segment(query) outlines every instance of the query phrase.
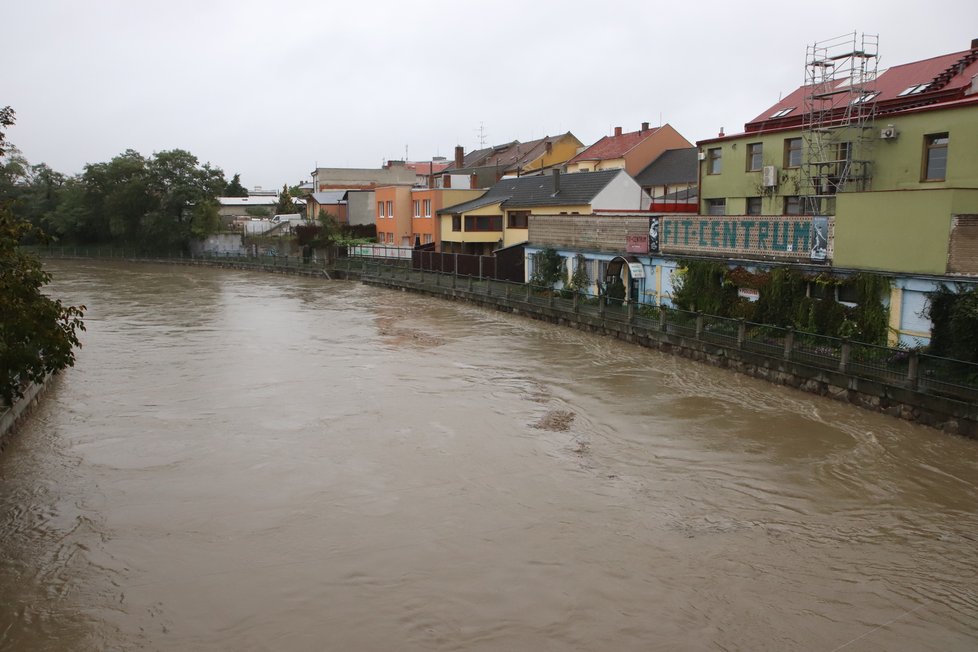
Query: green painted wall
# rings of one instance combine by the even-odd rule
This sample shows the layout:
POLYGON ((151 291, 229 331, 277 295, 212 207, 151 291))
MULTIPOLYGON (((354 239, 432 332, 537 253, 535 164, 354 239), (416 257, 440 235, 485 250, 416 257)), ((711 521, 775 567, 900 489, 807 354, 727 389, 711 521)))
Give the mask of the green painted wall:
POLYGON ((839 196, 836 214, 833 265, 843 267, 932 274, 944 274, 946 270, 951 219, 952 189, 911 192, 899 191, 850 193, 839 196))
MULTIPOLYGON (((947 270, 948 243, 952 214, 978 214, 978 104, 966 107, 878 117, 871 131, 872 138, 862 152, 862 156, 872 161, 872 180, 868 191, 839 193, 836 204, 833 266, 943 275, 947 270), (927 135, 947 132, 948 136, 946 180, 942 181, 921 181, 927 135), (880 130, 890 125, 896 128, 898 136, 892 139, 880 139, 880 130)), ((721 148, 721 173, 713 175, 708 173, 709 155, 700 163, 701 183, 701 212, 707 213, 707 199, 725 198, 727 215, 745 214, 747 197, 762 196, 762 215, 781 214, 784 208, 784 196, 803 194, 799 168, 784 167, 785 139, 802 137, 801 129, 762 135, 742 135, 716 142, 700 144, 700 151, 721 148), (777 166, 779 182, 775 190, 762 188, 762 172, 747 171, 750 143, 762 143, 762 166, 777 166)))
POLYGON ((895 139, 877 141, 874 154, 873 190, 937 188, 978 188, 978 105, 964 108, 922 112, 893 117, 883 116, 877 120, 877 128, 883 128, 891 124, 899 131, 895 139), (949 134, 947 177, 944 182, 921 182, 925 135, 944 132, 949 134))

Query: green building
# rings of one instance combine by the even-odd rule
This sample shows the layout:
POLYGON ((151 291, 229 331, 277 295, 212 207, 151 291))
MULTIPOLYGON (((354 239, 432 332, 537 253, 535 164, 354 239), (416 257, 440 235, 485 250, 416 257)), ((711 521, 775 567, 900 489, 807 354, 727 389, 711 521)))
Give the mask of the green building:
MULTIPOLYGON (((921 342, 929 338, 930 324, 921 314, 926 302, 925 293, 948 281, 978 282, 978 38, 969 49, 879 70, 875 38, 852 35, 808 47, 805 84, 746 124, 743 132, 698 142, 700 213, 722 222, 714 227, 721 235, 726 225, 732 234, 746 225, 756 233, 762 225, 769 236, 764 242, 716 238, 716 254, 731 259, 793 259, 792 265, 824 266, 841 275, 865 269, 891 275, 890 315, 894 341, 921 342), (798 251, 800 244, 810 228, 806 251, 798 251)), ((711 238, 700 238, 700 244, 710 244, 711 238)), ((696 254, 711 254, 700 247, 696 254)))

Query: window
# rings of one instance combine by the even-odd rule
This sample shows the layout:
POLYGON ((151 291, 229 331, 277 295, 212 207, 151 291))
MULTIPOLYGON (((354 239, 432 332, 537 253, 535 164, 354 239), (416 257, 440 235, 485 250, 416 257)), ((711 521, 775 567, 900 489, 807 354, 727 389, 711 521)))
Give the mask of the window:
POLYGON ((707 168, 708 174, 713 175, 720 174, 721 170, 721 160, 722 152, 721 148, 712 148, 708 150, 707 155, 708 163, 707 168))
POLYGON ((762 143, 753 143, 747 145, 747 171, 760 171, 762 168, 762 143))
POLYGON ((712 215, 725 215, 726 211, 725 203, 725 199, 706 199, 707 214, 712 215))
POLYGON ((802 159, 802 138, 793 138, 784 140, 784 168, 795 168, 800 167, 802 159))
POLYGON ((387 233, 387 243, 389 244, 393 244, 394 240, 394 234, 392 233, 387 233))
POLYGON ((746 205, 746 215, 760 215, 762 210, 762 197, 748 197, 746 205))
POLYGON ((899 97, 920 93, 927 89, 930 83, 924 83, 911 86, 904 90, 899 93, 898 96, 899 97))
POLYGON ((386 204, 387 217, 391 219, 395 218, 394 217, 393 210, 393 202, 391 201, 387 201, 386 204))
POLYGON ((778 118, 783 117, 787 115, 793 111, 795 107, 792 107, 783 109, 777 111, 770 116, 770 118, 778 118))
POLYGON ((847 163, 852 161, 852 142, 840 142, 837 146, 837 160, 841 163, 847 163))
POLYGON ((486 215, 484 216, 476 215, 465 216, 465 232, 489 232, 502 231, 502 215, 486 215))
POLYGON ((507 227, 511 228, 528 229, 528 219, 529 211, 512 211, 508 213, 508 220, 507 227))
POLYGON ((423 244, 431 244, 433 239, 432 238, 432 234, 424 234, 423 237, 423 244))
POLYGON ((799 196, 784 196, 784 209, 783 214, 788 215, 800 215, 804 214, 804 200, 799 196))
POLYGON ((452 215, 452 232, 459 232, 462 230, 461 225, 461 215, 452 215))
POLYGON ((377 232, 377 236, 376 239, 378 243, 382 243, 385 242, 385 234, 382 232, 377 232))
POLYGON ((384 202, 378 202, 377 207, 377 214, 379 218, 381 218, 385 217, 385 207, 384 202))
POLYGON ((850 102, 851 105, 855 105, 868 103, 875 99, 879 94, 879 92, 870 92, 868 93, 857 97, 850 102))
POLYGON ((421 204, 419 200, 414 200, 413 203, 414 217, 419 219, 420 215, 420 206, 421 204))
POLYGON ((947 150, 949 141, 948 133, 943 133, 939 134, 933 134, 925 136, 925 145, 922 178, 923 181, 942 181, 946 179, 947 159, 947 150))
POLYGON ((432 215, 431 210, 431 199, 424 199, 424 217, 429 219, 432 215))

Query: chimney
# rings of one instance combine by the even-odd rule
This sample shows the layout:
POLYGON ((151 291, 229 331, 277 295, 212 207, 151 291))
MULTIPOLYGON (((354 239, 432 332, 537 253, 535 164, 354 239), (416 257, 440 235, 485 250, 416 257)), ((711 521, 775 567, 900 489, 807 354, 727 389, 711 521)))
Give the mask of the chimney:
POLYGON ((554 191, 554 195, 558 194, 560 190, 560 170, 554 169, 553 173, 554 191))
POLYGON ((649 130, 649 124, 648 122, 644 122, 642 123, 641 124, 641 131, 644 132, 649 130))
POLYGON ((455 167, 459 169, 463 167, 464 161, 464 146, 455 146, 455 167))
POLYGON ((725 128, 721 127, 719 132, 717 136, 721 138, 725 136, 724 129, 725 128))
POLYGON ((618 137, 622 135, 622 127, 619 126, 614 128, 614 136, 618 137))
POLYGON ((978 49, 978 38, 971 40, 971 49, 978 49))
POLYGON ((451 174, 446 174, 441 177, 442 179, 442 187, 445 188, 451 188, 451 174))
POLYGON ((473 174, 470 175, 470 189, 478 189, 478 180, 477 175, 473 173, 473 174))
POLYGON ((551 141, 547 141, 545 145, 546 154, 552 154, 553 149, 553 145, 551 141))

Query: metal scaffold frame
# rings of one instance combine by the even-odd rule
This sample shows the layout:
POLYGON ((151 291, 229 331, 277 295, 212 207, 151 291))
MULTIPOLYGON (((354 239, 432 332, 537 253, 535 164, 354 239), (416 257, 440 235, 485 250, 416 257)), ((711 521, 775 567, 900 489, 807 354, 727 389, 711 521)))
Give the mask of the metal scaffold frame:
POLYGON ((878 36, 853 33, 809 45, 806 50, 805 110, 803 135, 804 149, 800 190, 808 213, 822 215, 835 215, 835 195, 839 192, 869 190, 872 176, 872 148, 875 142, 876 89, 875 82, 878 72, 878 36))

